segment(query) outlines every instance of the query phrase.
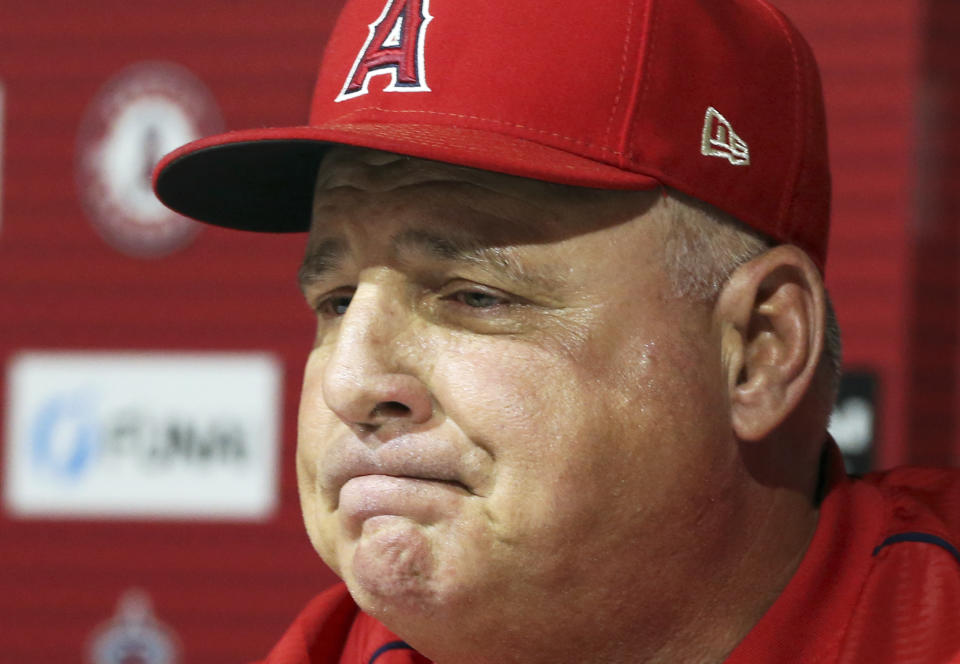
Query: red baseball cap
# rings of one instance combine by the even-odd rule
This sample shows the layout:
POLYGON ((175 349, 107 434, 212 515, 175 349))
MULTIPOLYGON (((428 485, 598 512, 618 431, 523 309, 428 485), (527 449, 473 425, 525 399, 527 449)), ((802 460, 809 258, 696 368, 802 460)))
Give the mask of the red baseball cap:
POLYGON ((777 241, 801 246, 823 270, 829 229, 830 187, 825 118, 819 73, 810 47, 783 14, 763 0, 628 0, 533 2, 510 0, 348 0, 322 59, 307 126, 236 131, 195 141, 165 156, 154 172, 155 193, 167 206, 189 217, 225 227, 268 232, 305 231, 309 227, 314 184, 320 159, 329 144, 350 144, 563 184, 612 189, 649 189, 664 184, 720 208, 777 241))

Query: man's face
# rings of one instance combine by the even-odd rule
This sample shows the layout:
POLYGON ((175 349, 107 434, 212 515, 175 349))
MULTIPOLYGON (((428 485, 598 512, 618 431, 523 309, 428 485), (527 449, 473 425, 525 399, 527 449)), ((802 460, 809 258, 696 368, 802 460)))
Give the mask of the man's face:
POLYGON ((316 312, 318 331, 306 366, 299 420, 298 477, 307 531, 319 554, 346 582, 360 606, 394 626, 408 619, 453 620, 466 615, 478 624, 511 621, 569 603, 632 602, 638 587, 657 605, 659 593, 690 593, 690 571, 710 560, 731 507, 725 499, 735 458, 717 333, 708 305, 675 299, 663 267, 665 230, 660 192, 595 192, 354 149, 337 149, 327 158, 320 174, 314 221, 301 278, 307 301, 316 312))

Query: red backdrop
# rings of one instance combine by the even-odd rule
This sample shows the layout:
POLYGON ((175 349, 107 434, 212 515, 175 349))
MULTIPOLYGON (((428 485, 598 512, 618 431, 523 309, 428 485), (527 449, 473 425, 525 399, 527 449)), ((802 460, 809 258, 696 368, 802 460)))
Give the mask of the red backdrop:
MULTIPOLYGON (((233 663, 263 655, 305 600, 334 579, 309 547, 299 514, 293 470, 296 407, 301 370, 312 332, 310 318, 294 283, 303 238, 258 236, 207 228, 187 247, 160 259, 127 258, 99 238, 77 198, 76 169, 78 131, 88 106, 106 81, 132 62, 166 60, 188 67, 213 92, 228 129, 304 122, 315 70, 339 3, 319 0, 230 2, 226 0, 69 3, 38 0, 0 5, 0 81, 4 89, 0 248, 0 363, 25 350, 269 351, 281 359, 285 375, 279 509, 263 523, 28 519, 0 513, 0 662, 83 662, 90 633, 114 613, 117 599, 127 588, 141 588, 151 595, 157 617, 179 634, 183 662, 233 663)), ((947 111, 958 117, 957 51, 944 24, 960 22, 953 0, 878 2, 867 0, 779 0, 812 43, 821 63, 826 89, 835 179, 834 218, 828 279, 845 333, 847 367, 868 369, 878 376, 879 400, 876 465, 887 466, 915 459, 944 463, 956 459, 957 273, 956 194, 949 184, 960 154, 960 136, 947 111)))

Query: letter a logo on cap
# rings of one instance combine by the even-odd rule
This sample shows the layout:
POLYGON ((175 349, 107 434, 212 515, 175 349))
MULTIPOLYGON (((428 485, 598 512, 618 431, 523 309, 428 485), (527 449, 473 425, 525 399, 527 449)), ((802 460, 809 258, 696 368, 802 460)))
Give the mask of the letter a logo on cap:
POLYGON ((423 48, 426 29, 433 17, 429 13, 429 0, 389 0, 379 18, 369 26, 369 36, 359 53, 340 93, 334 101, 338 102, 367 94, 370 78, 379 74, 389 74, 392 80, 383 90, 387 92, 405 92, 430 91, 425 79, 423 48))

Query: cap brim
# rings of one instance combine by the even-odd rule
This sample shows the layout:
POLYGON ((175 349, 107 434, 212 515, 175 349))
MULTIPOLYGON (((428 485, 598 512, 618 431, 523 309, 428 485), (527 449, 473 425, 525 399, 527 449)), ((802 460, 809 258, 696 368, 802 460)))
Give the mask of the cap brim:
POLYGON ((659 186, 658 179, 522 138, 470 128, 413 124, 340 124, 335 126, 272 128, 236 131, 194 141, 165 156, 154 170, 154 189, 159 199, 170 208, 186 216, 207 223, 236 229, 267 232, 297 232, 309 229, 316 176, 325 151, 333 144, 353 145, 545 181, 593 188, 646 190, 659 186))

